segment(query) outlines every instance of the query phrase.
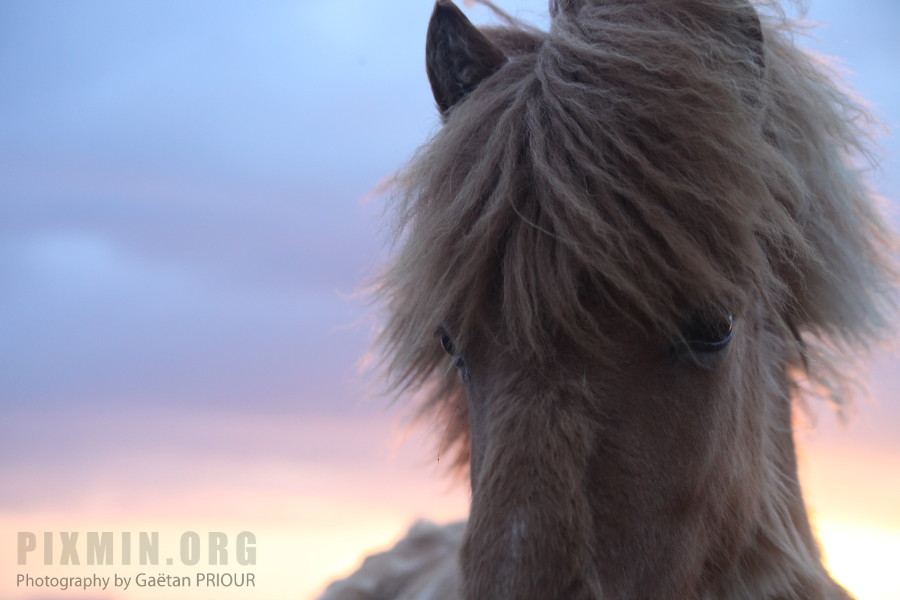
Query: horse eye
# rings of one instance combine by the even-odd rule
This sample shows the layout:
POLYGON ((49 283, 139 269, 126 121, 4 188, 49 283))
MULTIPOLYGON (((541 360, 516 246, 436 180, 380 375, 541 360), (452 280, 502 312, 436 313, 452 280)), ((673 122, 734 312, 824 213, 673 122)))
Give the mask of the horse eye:
POLYGON ((442 327, 437 330, 437 334, 439 338, 440 343, 444 351, 450 356, 455 357, 456 353, 454 345, 452 339, 446 331, 442 327))
POLYGON ((693 352, 700 353, 710 353, 719 351, 725 348, 731 340, 733 333, 733 315, 728 314, 718 317, 712 317, 708 315, 699 315, 691 320, 682 333, 684 341, 693 352))
POLYGON ((463 382, 468 382, 470 378, 469 370, 462 355, 457 352, 452 339, 443 327, 439 327, 436 334, 444 351, 454 359, 452 364, 459 370, 460 376, 463 382))

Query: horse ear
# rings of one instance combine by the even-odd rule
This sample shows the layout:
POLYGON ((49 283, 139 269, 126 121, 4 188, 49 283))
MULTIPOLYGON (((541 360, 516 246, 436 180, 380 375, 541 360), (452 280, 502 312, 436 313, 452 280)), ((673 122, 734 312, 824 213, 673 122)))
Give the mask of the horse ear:
POLYGON ((573 14, 577 13, 583 3, 578 0, 549 0, 549 11, 551 15, 555 17, 559 12, 573 14))
POLYGON ((692 9, 712 30, 717 31, 724 36, 737 48, 744 48, 748 53, 748 57, 761 69, 765 67, 764 37, 763 30, 759 14, 755 6, 749 0, 722 0, 718 5, 704 2, 697 3, 689 2, 686 5, 688 9, 692 9))
POLYGON ((756 8, 749 2, 741 2, 740 10, 735 13, 735 21, 732 26, 738 33, 745 44, 751 51, 759 68, 765 68, 765 60, 764 39, 763 30, 760 18, 756 8))
POLYGON ((475 27, 451 0, 437 0, 429 25, 426 44, 426 68, 434 97, 442 114, 446 114, 452 107, 477 87, 481 82, 499 69, 507 61, 503 52, 491 43, 483 33, 475 27))
MULTIPOLYGON (((759 15, 753 4, 747 0, 722 0, 719 5, 707 2, 696 2, 686 0, 681 3, 683 9, 699 14, 720 31, 735 40, 740 40, 752 54, 759 68, 765 67, 763 31, 759 15)), ((549 8, 551 16, 555 17, 561 14, 574 18, 583 7, 597 2, 597 0, 549 0, 549 8)))

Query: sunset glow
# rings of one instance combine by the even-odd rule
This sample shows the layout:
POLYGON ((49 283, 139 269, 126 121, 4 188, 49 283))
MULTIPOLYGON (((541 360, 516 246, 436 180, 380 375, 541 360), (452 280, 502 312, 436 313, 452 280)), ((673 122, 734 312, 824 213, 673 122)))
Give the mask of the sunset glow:
MULTIPOLYGON (((102 459, 76 476, 97 482, 92 488, 34 506, 0 510, 0 531, 68 531, 159 532, 162 558, 177 554, 177 539, 185 532, 228 532, 252 531, 256 536, 257 563, 251 567, 228 567, 231 572, 253 571, 257 582, 251 597, 260 600, 279 600, 286 597, 313 598, 328 582, 357 568, 364 555, 386 549, 419 517, 445 523, 465 516, 469 496, 463 481, 455 486, 432 456, 430 432, 414 428, 398 447, 397 421, 386 418, 359 420, 232 420, 215 418, 215 435, 227 438, 240 432, 253 439, 255 431, 267 432, 266 444, 287 456, 300 451, 297 440, 303 439, 326 455, 343 454, 347 458, 312 461, 246 457, 238 461, 207 457, 186 462, 174 460, 164 453, 152 456, 136 447, 136 453, 102 459), (177 485, 167 488, 159 485, 160 472, 177 485)), ((900 553, 900 526, 880 474, 894 472, 900 453, 854 456, 853 445, 837 445, 806 431, 803 474, 814 521, 832 573, 862 600, 896 600, 900 587, 892 562, 900 553), (850 505, 835 487, 851 487, 854 500, 850 505), (842 463, 833 457, 844 454, 852 455, 842 463), (869 506, 868 512, 860 513, 858 506, 869 506)), ((176 565, 172 567, 27 567, 31 575, 158 573, 195 576, 198 569, 176 565)), ((164 599, 249 597, 234 588, 167 588, 164 599)), ((43 486, 42 481, 67 482, 63 465, 32 473, 33 484, 18 474, 21 485, 43 486)), ((9 577, 0 580, 0 598, 26 600, 35 590, 22 590, 9 577)), ((131 589, 101 596, 109 599, 155 598, 151 589, 131 589)), ((0 546, 0 564, 15 564, 15 544, 0 546)), ((168 422, 186 422, 185 415, 169 414, 168 422)), ((69 590, 66 597, 98 597, 69 590)), ((822 435, 831 433, 823 422, 822 435)), ((202 433, 196 443, 205 444, 202 433)))
POLYGON ((897 571, 897 558, 900 554, 900 530, 880 529, 864 525, 823 520, 818 523, 818 531, 826 557, 826 565, 834 577, 860 600, 895 600, 900 597, 900 578, 897 571))

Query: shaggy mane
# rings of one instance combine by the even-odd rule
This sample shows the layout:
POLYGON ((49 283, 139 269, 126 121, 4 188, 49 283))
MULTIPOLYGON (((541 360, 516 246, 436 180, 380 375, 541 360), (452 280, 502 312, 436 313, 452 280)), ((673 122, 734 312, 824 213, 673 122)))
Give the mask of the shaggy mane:
POLYGON ((806 377, 836 400, 845 388, 846 357, 872 345, 888 319, 892 273, 888 265, 893 243, 855 162, 865 156, 870 117, 816 61, 793 46, 794 27, 772 7, 762 15, 763 28, 741 40, 722 32, 740 31, 748 16, 738 3, 710 0, 622 1, 582 8, 575 19, 558 13, 548 33, 514 22, 483 30, 510 60, 448 114, 445 123, 397 179, 394 204, 399 253, 376 287, 389 317, 380 340, 384 368, 394 392, 426 388, 421 411, 445 423, 461 466, 468 462, 468 427, 459 379, 435 339, 436 328, 444 327, 462 349, 475 332, 495 335, 535 366, 559 360, 558 348, 567 347, 603 361, 615 357, 596 316, 616 314, 655 334, 677 337, 680 326, 698 308, 736 314, 753 298, 765 299, 773 329, 797 347, 791 378, 806 377))

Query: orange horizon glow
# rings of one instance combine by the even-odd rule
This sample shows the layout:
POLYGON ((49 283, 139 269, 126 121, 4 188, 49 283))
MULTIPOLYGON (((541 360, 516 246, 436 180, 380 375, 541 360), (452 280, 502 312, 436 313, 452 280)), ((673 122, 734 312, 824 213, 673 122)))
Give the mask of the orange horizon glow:
MULTIPOLYGON (((257 588, 253 591, 206 589, 127 590, 101 595, 103 599, 164 598, 172 600, 246 598, 277 600, 289 597, 314 598, 328 582, 354 571, 365 555, 390 547, 418 517, 446 523, 464 517, 469 497, 464 485, 452 486, 439 465, 423 458, 426 435, 414 432, 400 449, 395 447, 392 422, 384 419, 340 420, 335 418, 289 423, 260 419, 253 423, 216 423, 222 429, 248 427, 295 429, 296 433, 358 446, 360 460, 329 463, 283 461, 249 465, 217 456, 198 459, 203 477, 193 485, 170 488, 145 487, 123 496, 114 481, 128 470, 146 472, 162 469, 176 471, 182 467, 171 456, 124 458, 104 464, 104 481, 96 484, 88 495, 61 507, 0 509, 0 528, 13 538, 16 531, 157 531, 166 539, 187 531, 253 531, 258 539, 257 588)), ((900 483, 884 481, 884 473, 898 472, 900 453, 881 452, 854 441, 831 441, 826 427, 822 437, 802 435, 801 470, 812 517, 832 575, 862 600, 897 600, 900 588, 892 563, 900 554, 900 521, 890 505, 900 483)), ((8 576, 0 581, 0 597, 12 600, 32 598, 37 590, 19 590, 8 576)), ((33 573, 57 576, 82 574, 59 566, 32 569, 33 573)), ((0 564, 15 565, 14 544, 0 546, 0 564)), ((182 567, 147 567, 158 572, 191 574, 197 569, 182 567)), ((90 567, 93 573, 123 571, 123 567, 90 567)), ((71 589, 63 597, 89 597, 71 589)))

